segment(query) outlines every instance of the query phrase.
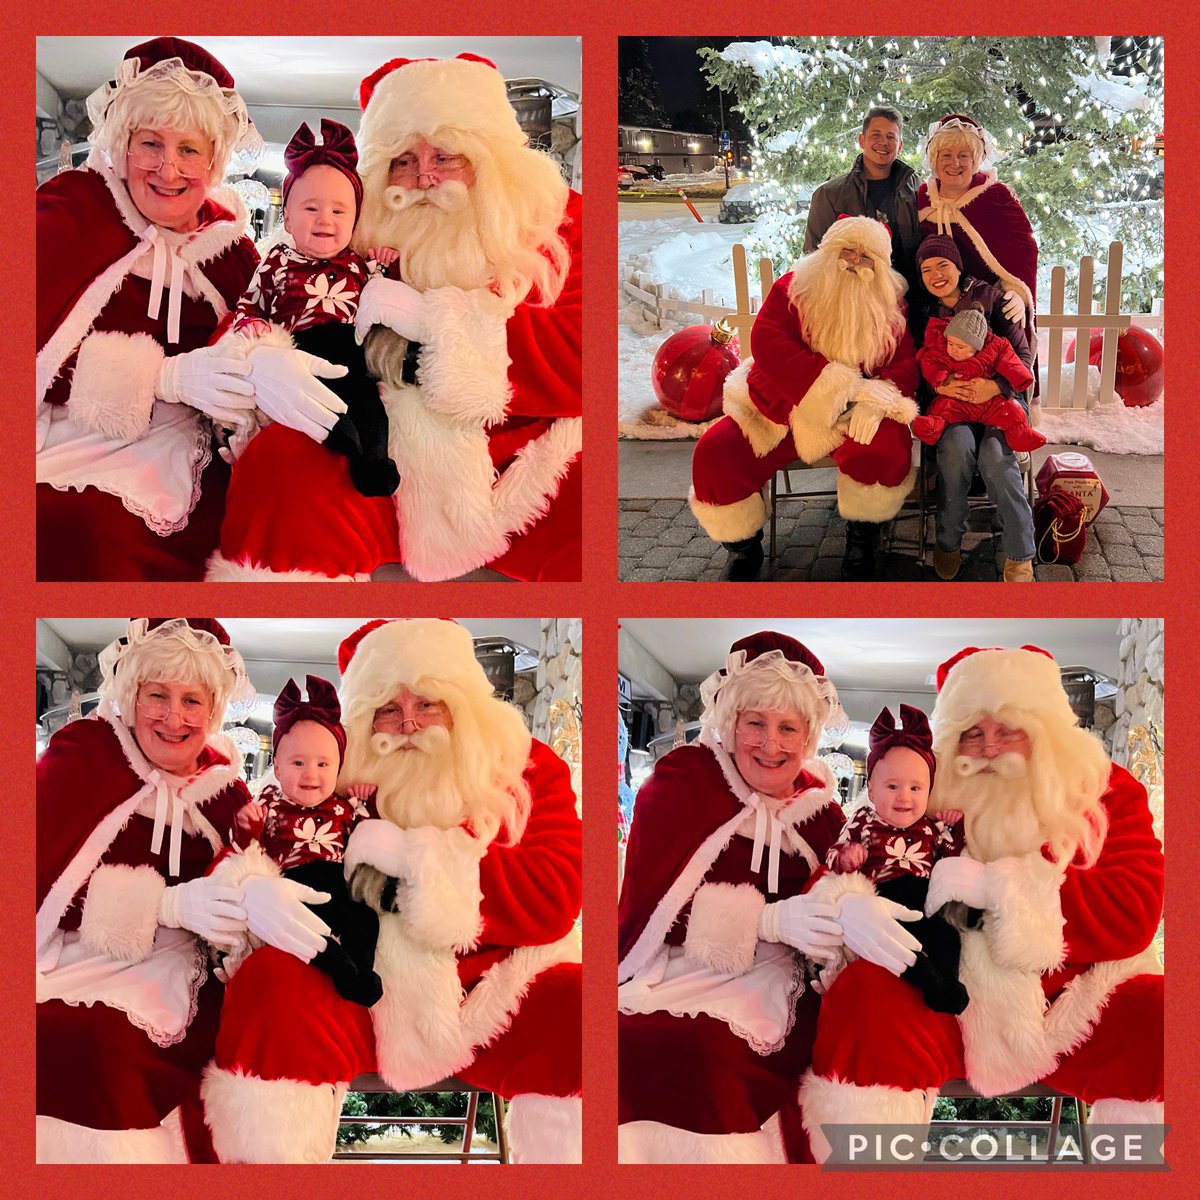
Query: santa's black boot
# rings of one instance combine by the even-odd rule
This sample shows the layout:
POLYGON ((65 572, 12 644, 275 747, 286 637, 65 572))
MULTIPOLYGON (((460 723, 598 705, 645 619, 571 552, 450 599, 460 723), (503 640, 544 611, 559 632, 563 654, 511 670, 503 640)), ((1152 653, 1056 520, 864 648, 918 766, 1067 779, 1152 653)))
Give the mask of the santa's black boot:
POLYGON ((764 558, 762 543, 763 535, 761 531, 753 536, 744 540, 722 543, 728 556, 723 569, 719 577, 721 581, 757 581, 764 558))
POLYGON ((866 581, 875 579, 875 553, 879 535, 879 527, 878 523, 848 520, 846 524, 845 548, 841 570, 841 579, 849 581, 866 581))

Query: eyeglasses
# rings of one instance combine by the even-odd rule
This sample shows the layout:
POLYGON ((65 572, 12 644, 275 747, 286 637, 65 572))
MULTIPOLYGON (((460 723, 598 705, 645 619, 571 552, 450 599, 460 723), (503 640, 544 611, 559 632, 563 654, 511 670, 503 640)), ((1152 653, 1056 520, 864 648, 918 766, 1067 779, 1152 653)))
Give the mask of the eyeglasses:
POLYGON ((1011 746, 1023 742, 1027 735, 1023 730, 1015 729, 1005 726, 999 726, 989 735, 983 729, 976 727, 968 730, 960 736, 959 745, 961 749, 973 749, 980 748, 992 741, 1003 746, 1011 746))
POLYGON ((168 156, 161 144, 155 141, 142 140, 135 145, 131 145, 127 153, 127 163, 140 170, 152 173, 160 171, 169 157, 177 174, 186 179, 195 180, 205 175, 211 168, 216 156, 212 155, 206 163, 200 150, 186 145, 180 146, 173 155, 168 156))
MULTIPOLYGON (((175 706, 166 697, 156 696, 144 700, 138 699, 136 704, 146 718, 152 721, 163 721, 168 719, 175 706)), ((185 699, 181 703, 178 711, 181 723, 187 727, 195 729, 204 727, 210 719, 212 713, 199 704, 185 699)))
POLYGON ((414 715, 406 717, 399 706, 386 706, 376 711, 373 724, 376 730, 386 731, 401 730, 410 724, 414 732, 436 722, 448 712, 443 702, 428 702, 414 715))
POLYGON ((440 154, 434 155, 431 162, 427 163, 426 169, 421 169, 421 162, 415 154, 404 154, 392 161, 389 173, 391 178, 414 180, 423 175, 433 177, 449 177, 464 171, 469 164, 469 160, 463 155, 440 154))
POLYGON ((773 740, 779 749, 788 752, 804 749, 807 741, 807 731, 801 730, 790 733, 779 733, 769 734, 765 726, 760 724, 744 725, 740 721, 735 727, 735 735, 746 747, 759 748, 766 744, 768 740, 773 740))

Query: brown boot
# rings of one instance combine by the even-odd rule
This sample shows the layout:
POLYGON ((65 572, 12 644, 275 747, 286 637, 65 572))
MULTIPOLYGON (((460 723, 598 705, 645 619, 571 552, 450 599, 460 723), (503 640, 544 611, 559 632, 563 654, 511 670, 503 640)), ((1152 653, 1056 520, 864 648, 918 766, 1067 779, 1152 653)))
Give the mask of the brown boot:
POLYGON ((1034 582, 1033 562, 1022 562, 1006 559, 1003 571, 1003 582, 1034 582))
POLYGON ((955 578, 960 568, 961 562, 961 549, 956 549, 952 551, 944 551, 934 543, 932 550, 932 563, 938 577, 944 581, 949 581, 955 578))

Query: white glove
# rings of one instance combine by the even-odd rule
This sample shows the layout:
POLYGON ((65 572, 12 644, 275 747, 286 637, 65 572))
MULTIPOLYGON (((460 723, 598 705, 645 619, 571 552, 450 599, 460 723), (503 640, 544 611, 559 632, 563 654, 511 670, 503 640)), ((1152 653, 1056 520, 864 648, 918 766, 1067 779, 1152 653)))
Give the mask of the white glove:
POLYGON ((1019 318, 1023 321, 1025 313, 1025 303, 1022 297, 1012 290, 1004 292, 1003 314, 1009 321, 1015 321, 1019 318))
POLYGON ((236 428, 245 423, 255 407, 254 386, 246 379, 252 369, 243 354, 225 345, 215 345, 168 357, 164 361, 155 382, 155 395, 164 402, 185 404, 207 415, 219 424, 236 428))
POLYGON ((324 948, 331 928, 305 905, 309 903, 317 904, 329 901, 331 895, 287 879, 267 876, 254 876, 244 881, 243 903, 249 930, 267 944, 307 962, 324 948))
POLYGON ((989 908, 989 885, 990 875, 988 865, 964 855, 940 859, 932 867, 925 906, 925 914, 932 915, 948 902, 957 900, 977 909, 989 908))
POLYGON ((320 378, 334 379, 347 375, 348 369, 303 351, 281 347, 257 345, 249 353, 250 378, 258 407, 271 419, 305 434, 317 442, 323 442, 340 416, 346 412, 347 405, 320 382, 320 378))
POLYGON ((876 406, 857 401, 850 410, 847 434, 855 442, 865 445, 872 441, 880 425, 884 415, 881 409, 876 406))
POLYGON ((427 304, 425 296, 405 282, 377 276, 369 280, 360 294, 356 320, 357 337, 360 344, 374 325, 384 325, 410 341, 423 342, 429 339, 425 315, 427 304))
POLYGON ((921 948, 920 942, 897 922, 921 919, 921 913, 877 895, 849 894, 841 898, 839 917, 843 932, 845 946, 861 958, 880 966, 897 976, 916 961, 916 954, 921 948))
POLYGON ((348 871, 359 864, 366 864, 390 877, 399 878, 405 874, 409 858, 410 839, 406 836, 406 832, 389 820, 375 818, 361 821, 356 825, 347 844, 345 858, 348 871))
POLYGON ((785 900, 765 905, 759 918, 758 935, 762 940, 786 943, 811 958, 827 961, 835 959, 843 943, 843 936, 834 905, 817 901, 811 895, 798 895, 785 900))
POLYGON ((228 948, 236 945, 247 926, 247 912, 239 903, 239 888, 219 884, 209 877, 202 877, 165 888, 159 902, 158 919, 160 924, 173 928, 184 928, 199 935, 212 944, 228 948))

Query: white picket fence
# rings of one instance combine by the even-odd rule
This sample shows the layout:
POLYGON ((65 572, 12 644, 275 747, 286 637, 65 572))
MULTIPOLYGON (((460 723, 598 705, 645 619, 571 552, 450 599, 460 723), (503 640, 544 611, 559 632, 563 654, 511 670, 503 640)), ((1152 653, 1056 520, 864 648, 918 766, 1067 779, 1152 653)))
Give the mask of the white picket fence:
MULTIPOLYGON (((1113 402, 1118 338, 1121 331, 1134 325, 1161 333, 1164 320, 1163 300, 1156 300, 1151 314, 1127 314, 1119 312, 1124 245, 1118 241, 1110 242, 1102 313, 1093 311, 1092 294, 1096 260, 1086 255, 1078 262, 1077 312, 1065 314, 1066 268, 1058 265, 1051 270, 1050 309, 1036 315, 1037 328, 1049 331, 1047 365, 1040 402, 1043 409, 1086 408, 1113 402), (1063 375, 1064 333, 1073 332, 1081 361, 1086 363, 1091 330, 1103 330, 1099 393, 1089 397, 1087 370, 1075 370, 1071 394, 1066 394, 1063 375)), ((624 268, 621 281, 624 296, 641 304, 657 324, 693 316, 710 323, 722 318, 737 328, 744 356, 755 316, 775 280, 770 259, 759 259, 760 295, 751 295, 745 247, 736 243, 732 248, 735 309, 714 304, 710 291, 705 290, 699 302, 677 296, 661 285, 640 286, 632 281, 632 272, 624 268)))

